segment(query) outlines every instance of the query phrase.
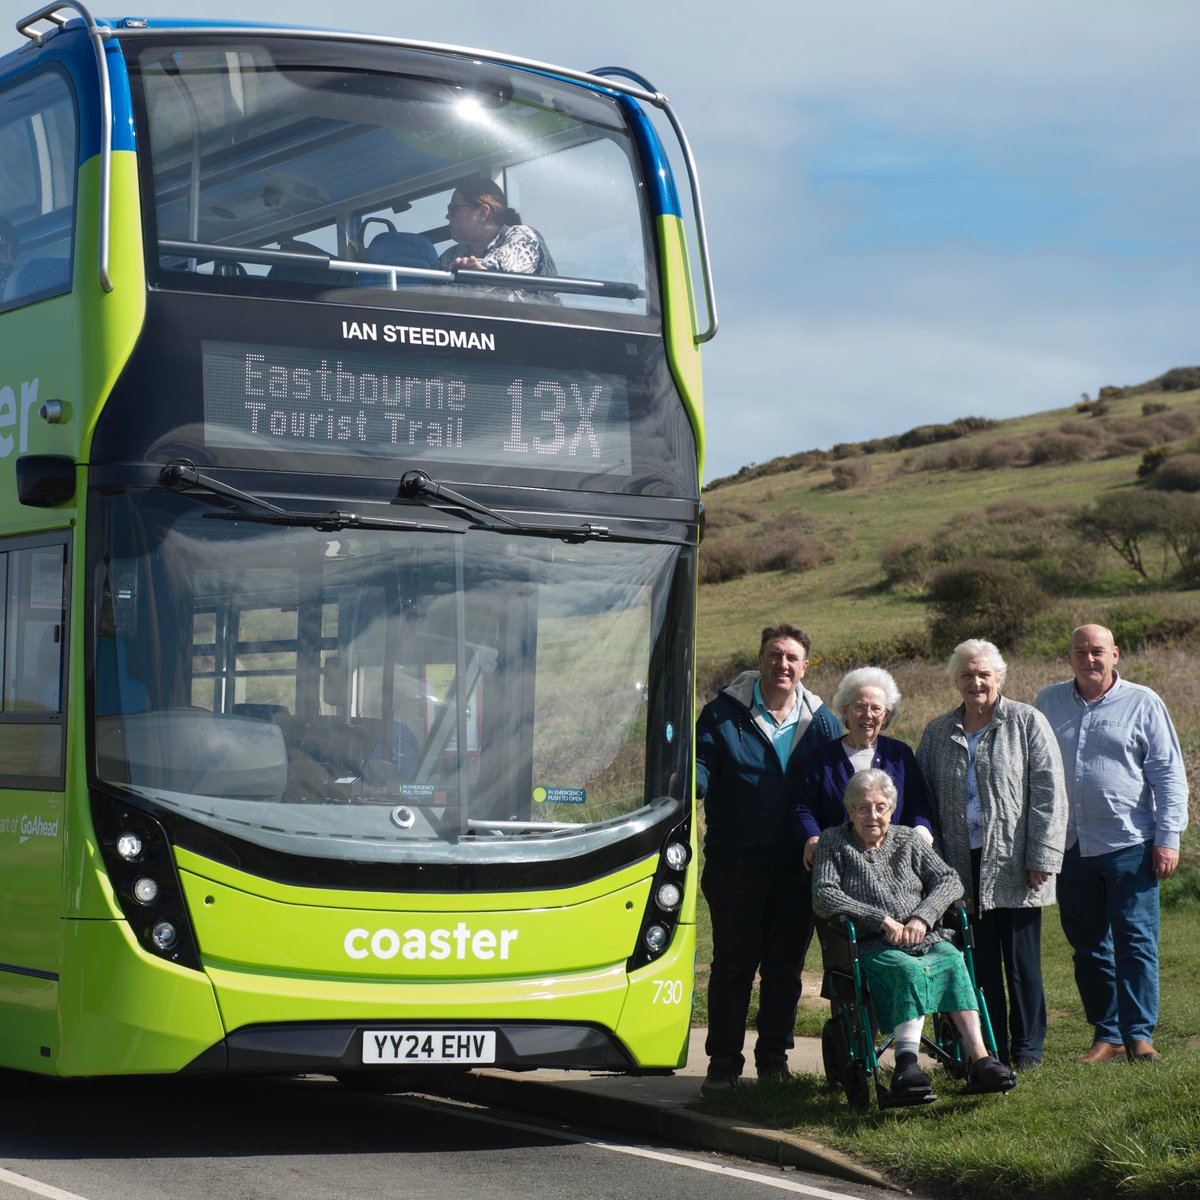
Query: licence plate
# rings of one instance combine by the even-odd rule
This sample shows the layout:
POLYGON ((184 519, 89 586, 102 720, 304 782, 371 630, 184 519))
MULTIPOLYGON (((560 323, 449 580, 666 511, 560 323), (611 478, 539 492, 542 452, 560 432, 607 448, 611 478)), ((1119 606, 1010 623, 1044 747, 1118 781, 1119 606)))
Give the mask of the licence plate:
POLYGON ((381 1030, 363 1032, 362 1058, 363 1064, 492 1064, 496 1057, 496 1031, 412 1030, 381 1030))

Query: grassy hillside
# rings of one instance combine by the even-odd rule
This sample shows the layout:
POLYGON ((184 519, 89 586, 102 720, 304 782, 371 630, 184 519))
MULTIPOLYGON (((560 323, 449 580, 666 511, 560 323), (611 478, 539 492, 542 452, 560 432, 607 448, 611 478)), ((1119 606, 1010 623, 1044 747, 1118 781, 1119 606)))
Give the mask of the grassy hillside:
MULTIPOLYGON (((969 542, 973 523, 992 524, 991 510, 1017 509, 1016 524, 1053 523, 1113 492, 1137 490, 1142 456, 1162 446, 1180 456, 1200 452, 1200 391, 1141 393, 993 423, 989 429, 921 447, 866 454, 851 447, 792 457, 809 460, 803 465, 770 473, 771 464, 753 469, 753 477, 718 481, 706 494, 707 531, 701 562, 733 549, 734 542, 789 550, 788 541, 818 547, 813 566, 801 554, 797 568, 768 570, 701 586, 698 643, 700 677, 731 653, 756 646, 758 629, 777 618, 798 621, 814 635, 814 654, 821 655, 924 630, 928 615, 921 586, 889 586, 881 562, 885 550, 904 539, 944 540, 952 526, 969 542)), ((1116 602, 1145 599, 1153 590, 1107 546, 1076 537, 1060 539, 1065 562, 1098 568, 1073 594, 1058 597, 1065 618, 1101 617, 1116 602)), ((1165 611, 1200 614, 1200 592, 1174 589, 1154 598, 1165 611)))

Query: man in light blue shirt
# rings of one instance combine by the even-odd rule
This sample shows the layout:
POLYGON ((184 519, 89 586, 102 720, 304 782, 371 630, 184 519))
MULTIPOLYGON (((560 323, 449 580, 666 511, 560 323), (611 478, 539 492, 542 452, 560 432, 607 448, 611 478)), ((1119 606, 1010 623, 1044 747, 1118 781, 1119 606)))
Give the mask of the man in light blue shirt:
POLYGON ((1069 806, 1067 848, 1058 884, 1060 915, 1065 935, 1073 948, 1075 976, 1087 1019, 1095 1028, 1095 1040, 1078 1061, 1103 1062, 1124 1053, 1133 1061, 1161 1057, 1151 1044, 1158 1013, 1158 973, 1159 883, 1178 866, 1180 837, 1187 824, 1188 786, 1178 739, 1163 701, 1151 689, 1123 680, 1115 669, 1120 656, 1111 631, 1100 625, 1083 625, 1072 632, 1069 660, 1075 679, 1044 688, 1035 701, 1054 729, 1062 752, 1069 806))

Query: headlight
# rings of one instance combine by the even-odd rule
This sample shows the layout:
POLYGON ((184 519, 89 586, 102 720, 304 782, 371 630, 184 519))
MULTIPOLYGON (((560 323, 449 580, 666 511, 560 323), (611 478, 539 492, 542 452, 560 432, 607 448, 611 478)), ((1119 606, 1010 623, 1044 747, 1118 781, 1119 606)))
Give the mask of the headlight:
POLYGON ((656 924, 648 927, 644 935, 644 942, 648 950, 654 954, 661 952, 667 945, 669 935, 666 929, 661 925, 656 924))
POLYGON ((666 848, 665 853, 665 858, 668 866, 675 870, 681 870, 688 861, 689 853, 687 845, 680 842, 670 842, 666 848))
POLYGON ((139 878, 133 883, 132 893, 135 900, 144 905, 151 905, 159 896, 159 885, 152 877, 144 876, 139 878))
POLYGON ((151 939, 156 947, 162 951, 170 950, 175 944, 178 936, 174 925, 166 920, 155 923, 151 931, 151 939))
POLYGON ((668 882, 663 884, 658 888, 655 899, 659 908, 666 912, 672 912, 680 905, 682 898, 682 892, 678 885, 673 882, 668 882))
POLYGON ((127 861, 134 861, 141 857, 143 850, 143 843, 141 837, 134 832, 126 831, 119 836, 116 843, 116 849, 121 858, 127 861))

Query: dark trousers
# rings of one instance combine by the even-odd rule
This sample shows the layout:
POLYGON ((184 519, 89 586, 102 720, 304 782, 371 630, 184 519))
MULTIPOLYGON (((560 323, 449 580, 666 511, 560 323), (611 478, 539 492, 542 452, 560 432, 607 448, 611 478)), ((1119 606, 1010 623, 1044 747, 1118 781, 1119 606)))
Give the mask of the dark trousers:
POLYGON ((708 987, 708 1033, 705 1050, 709 1056, 732 1060, 739 1071, 744 1063, 743 1048, 747 1016, 755 974, 761 976, 755 1055, 756 1063, 785 1055, 792 1046, 796 1009, 801 992, 801 972, 812 934, 811 875, 800 865, 771 869, 760 864, 710 858, 705 866, 700 884, 709 906, 713 933, 713 958, 708 987))
POLYGON ((983 991, 997 1046, 997 1056, 1009 1064, 1018 1057, 1042 1058, 1047 1026, 1047 1017, 1041 966, 1042 908, 1000 908, 978 913, 980 851, 971 851, 976 913, 971 920, 974 931, 974 957, 977 981, 983 991))

